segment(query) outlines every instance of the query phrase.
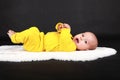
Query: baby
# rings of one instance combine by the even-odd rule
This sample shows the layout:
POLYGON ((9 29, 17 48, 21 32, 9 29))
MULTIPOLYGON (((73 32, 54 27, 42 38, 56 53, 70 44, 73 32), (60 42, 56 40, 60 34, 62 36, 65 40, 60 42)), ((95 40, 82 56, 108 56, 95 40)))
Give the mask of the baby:
POLYGON ((45 32, 40 32, 38 28, 36 27, 32 27, 23 31, 19 32, 16 32, 12 30, 8 30, 8 33, 7 33, 13 43, 23 43, 23 48, 27 51, 33 52, 34 50, 34 52, 47 51, 65 51, 69 52, 67 51, 83 50, 92 50, 96 49, 97 45, 98 47, 98 42, 97 38, 94 33, 90 32, 86 32, 78 34, 73 37, 72 36, 70 32, 71 32, 71 28, 69 24, 65 23, 64 23, 58 22, 60 23, 57 23, 55 27, 57 31, 53 32, 49 32, 46 34, 43 33, 45 32))

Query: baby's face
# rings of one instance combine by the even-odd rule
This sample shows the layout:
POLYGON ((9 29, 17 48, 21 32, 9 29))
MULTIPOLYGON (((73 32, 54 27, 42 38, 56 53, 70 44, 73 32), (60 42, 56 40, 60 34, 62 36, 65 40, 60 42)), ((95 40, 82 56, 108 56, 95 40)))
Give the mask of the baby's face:
POLYGON ((78 34, 73 37, 73 41, 74 41, 78 50, 88 50, 94 48, 96 48, 98 43, 97 40, 96 36, 92 33, 90 32, 86 32, 78 34))

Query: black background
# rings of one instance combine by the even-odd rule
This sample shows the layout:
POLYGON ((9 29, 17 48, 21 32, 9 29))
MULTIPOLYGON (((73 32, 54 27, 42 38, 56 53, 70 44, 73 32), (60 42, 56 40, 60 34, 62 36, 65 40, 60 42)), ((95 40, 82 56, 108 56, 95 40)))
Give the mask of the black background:
POLYGON ((0 3, 0 36, 6 35, 7 30, 10 29, 14 29, 15 31, 19 31, 23 30, 32 26, 36 26, 39 27, 40 30, 46 32, 55 30, 54 27, 57 22, 65 22, 70 24, 72 28, 72 31, 73 35, 85 31, 90 31, 94 32, 99 36, 105 36, 120 35, 119 26, 120 26, 119 21, 120 23, 120 9, 119 0, 19 0, 21 1, 15 0, 1 0, 0 3))
POLYGON ((120 34, 120 1, 118 0, 0 0, 0 45, 7 45, 12 44, 8 37, 6 33, 10 29, 12 29, 16 31, 20 31, 28 28, 32 26, 37 26, 40 30, 41 31, 45 32, 45 33, 49 31, 54 31, 55 29, 54 27, 57 22, 65 22, 70 24, 72 29, 72 33, 73 35, 86 31, 90 31, 94 32, 97 36, 99 41, 99 46, 103 46, 115 48, 117 50, 117 54, 116 55, 100 59, 93 61, 84 62, 62 61, 51 60, 47 61, 25 62, 20 63, 6 62, 0 62, 0 80, 7 80, 12 79, 10 80, 17 79, 15 80, 22 79, 28 80, 33 79, 33 80, 38 79, 49 79, 47 80, 56 79, 61 79, 59 80, 66 79, 82 79, 80 80, 89 79, 101 79, 110 79, 114 80, 116 79, 120 79, 120 75, 119 77, 120 71, 120 59, 119 52, 120 38, 119 40, 120 34))

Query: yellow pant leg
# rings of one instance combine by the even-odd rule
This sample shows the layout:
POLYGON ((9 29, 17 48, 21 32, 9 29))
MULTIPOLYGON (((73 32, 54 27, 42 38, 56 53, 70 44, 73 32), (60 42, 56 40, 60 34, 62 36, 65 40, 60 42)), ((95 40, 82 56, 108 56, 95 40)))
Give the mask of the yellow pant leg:
POLYGON ((43 41, 44 33, 39 31, 38 28, 34 27, 32 27, 28 29, 21 32, 18 32, 11 37, 12 42, 15 43, 23 43, 23 46, 25 50, 30 51, 43 51, 43 41))

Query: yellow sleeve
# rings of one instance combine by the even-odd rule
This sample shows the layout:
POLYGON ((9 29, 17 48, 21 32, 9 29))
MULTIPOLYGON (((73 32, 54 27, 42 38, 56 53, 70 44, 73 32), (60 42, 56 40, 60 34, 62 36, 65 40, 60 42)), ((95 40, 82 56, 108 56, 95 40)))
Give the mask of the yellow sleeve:
POLYGON ((72 39, 72 35, 70 33, 70 29, 63 28, 62 30, 61 28, 60 37, 59 41, 60 40, 59 42, 60 46, 60 50, 67 51, 75 51, 76 50, 76 46, 72 39))
POLYGON ((55 30, 56 28, 57 32, 61 32, 61 30, 58 30, 58 26, 62 25, 64 23, 58 22, 55 27, 55 30))

